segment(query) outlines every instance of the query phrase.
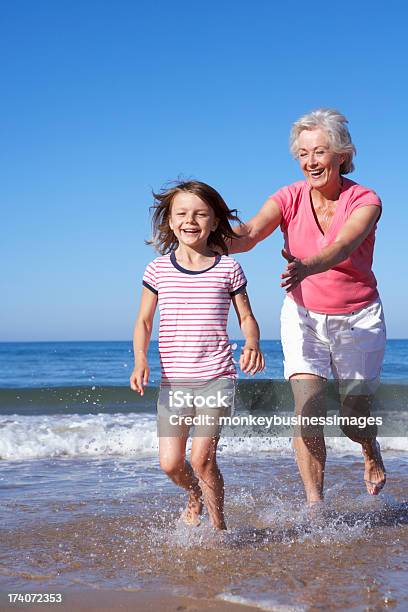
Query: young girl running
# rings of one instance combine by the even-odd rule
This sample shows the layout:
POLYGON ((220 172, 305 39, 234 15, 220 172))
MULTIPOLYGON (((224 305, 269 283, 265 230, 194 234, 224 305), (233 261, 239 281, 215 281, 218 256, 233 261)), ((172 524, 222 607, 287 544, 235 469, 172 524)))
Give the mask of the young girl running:
MULTIPOLYGON (((207 406, 204 412, 220 415, 225 408, 225 401, 217 394, 209 395, 209 390, 221 389, 229 400, 229 409, 233 408, 233 394, 230 390, 236 375, 231 348, 226 330, 229 307, 232 300, 246 342, 240 358, 241 371, 252 375, 265 369, 264 359, 259 347, 259 328, 252 312, 246 289, 246 280, 240 264, 226 255, 228 240, 236 236, 229 222, 238 219, 215 189, 199 181, 178 182, 174 187, 155 194, 152 243, 162 255, 149 264, 144 272, 142 297, 134 332, 135 367, 130 378, 131 389, 143 395, 149 376, 147 353, 155 311, 158 303, 160 312, 159 345, 162 378, 158 404, 158 413, 161 418, 174 414, 172 403, 175 388, 191 391, 190 398, 179 413, 183 415, 202 413, 203 395, 207 406), (202 402, 194 404, 198 391, 202 402)), ((161 467, 174 483, 186 490, 189 495, 187 506, 181 518, 190 525, 199 525, 204 500, 212 526, 218 529, 226 529, 223 507, 224 503, 224 482, 216 461, 216 453, 220 429, 196 429, 192 442, 190 464, 185 457, 189 427, 187 423, 179 428, 177 435, 169 435, 168 430, 159 428, 159 450, 161 467)))

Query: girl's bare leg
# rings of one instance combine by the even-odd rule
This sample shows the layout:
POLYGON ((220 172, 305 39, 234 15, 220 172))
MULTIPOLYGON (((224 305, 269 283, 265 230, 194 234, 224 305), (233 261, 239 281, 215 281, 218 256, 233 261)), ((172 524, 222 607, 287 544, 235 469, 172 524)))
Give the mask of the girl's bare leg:
POLYGON ((224 481, 216 461, 216 452, 219 436, 215 437, 194 437, 191 450, 191 464, 195 473, 199 480, 199 484, 203 493, 205 504, 207 508, 212 526, 217 529, 225 530, 226 526, 224 516, 224 481))
POLYGON ((199 525, 203 506, 202 501, 202 492, 197 477, 196 477, 190 464, 186 461, 185 456, 186 444, 188 436, 188 429, 184 432, 181 437, 159 437, 159 445, 160 465, 163 470, 175 484, 189 492, 189 498, 187 506, 185 510, 182 514, 183 521, 192 525, 199 525))

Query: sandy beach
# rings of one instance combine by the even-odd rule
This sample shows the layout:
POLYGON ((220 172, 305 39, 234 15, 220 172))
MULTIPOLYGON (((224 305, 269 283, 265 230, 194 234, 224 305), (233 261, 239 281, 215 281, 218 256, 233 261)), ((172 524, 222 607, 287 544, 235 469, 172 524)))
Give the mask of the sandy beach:
MULTIPOLYGON (((162 472, 158 463, 154 388, 138 403, 126 387, 119 387, 124 371, 114 367, 129 355, 127 343, 6 347, 3 372, 15 386, 0 390, 0 609, 103 610, 245 610, 244 606, 271 611, 365 610, 407 610, 408 484, 406 386, 402 377, 406 371, 407 347, 405 341, 391 344, 384 371, 395 374, 400 363, 401 378, 384 386, 385 402, 392 410, 392 431, 379 439, 387 472, 387 485, 378 497, 368 496, 363 480, 363 460, 357 446, 343 437, 327 437, 328 457, 325 479, 325 505, 322 512, 310 513, 305 506, 304 495, 290 439, 272 434, 257 437, 251 429, 237 437, 222 437, 219 444, 219 464, 224 476, 227 532, 214 532, 205 513, 199 528, 189 528, 178 520, 187 498, 162 472), (55 604, 10 603, 7 594, 63 593, 63 602, 55 604), (26 359, 26 372, 41 370, 18 387, 20 360, 26 359), (114 387, 99 386, 110 372, 114 387), (82 378, 95 376, 95 383, 84 388, 82 378)), ((271 412, 291 409, 291 394, 265 396, 269 382, 256 380, 242 399, 252 411, 263 397, 271 412)), ((282 360, 274 341, 265 345, 272 368, 282 360)))
MULTIPOLYGON (((404 454, 384 451, 384 460, 390 475, 385 492, 375 499, 367 495, 362 479, 362 462, 360 457, 347 452, 328 459, 326 507, 323 513, 310 514, 305 507, 293 456, 282 450, 251 457, 224 455, 220 460, 226 483, 226 510, 228 533, 214 533, 205 515, 199 528, 189 528, 177 520, 186 498, 161 474, 156 459, 122 460, 59 460, 8 464, 7 482, 3 482, 1 520, 1 536, 0 577, 3 609, 16 609, 16 604, 8 606, 5 593, 65 593, 63 604, 47 604, 47 609, 92 610, 102 609, 231 610, 246 605, 267 610, 366 609, 406 609, 408 602, 406 581, 408 540, 407 461, 404 454)), ((41 609, 25 604, 24 609, 41 609)))
MULTIPOLYGON (((183 612, 210 611, 231 612, 253 610, 253 606, 224 602, 219 600, 215 601, 178 596, 174 596, 170 593, 162 594, 144 590, 127 592, 110 590, 92 591, 83 590, 75 592, 71 591, 63 592, 63 600, 61 604, 47 604, 46 609, 54 609, 63 612, 91 612, 120 610, 124 612, 154 612, 158 610, 165 612, 183 612)), ((0 593, 0 610, 29 610, 33 612, 39 612, 44 610, 45 604, 32 605, 22 604, 9 604, 7 594, 0 593)))

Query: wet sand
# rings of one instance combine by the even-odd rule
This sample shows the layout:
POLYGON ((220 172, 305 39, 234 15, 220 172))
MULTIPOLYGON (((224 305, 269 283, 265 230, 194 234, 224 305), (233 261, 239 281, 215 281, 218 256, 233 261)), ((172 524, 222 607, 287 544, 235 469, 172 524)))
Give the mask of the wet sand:
POLYGON ((159 611, 168 612, 193 612, 197 611, 230 612, 238 612, 253 611, 255 607, 220 601, 197 599, 189 597, 175 596, 170 593, 162 594, 146 591, 123 592, 110 590, 92 591, 83 590, 78 592, 67 591, 63 593, 63 600, 61 604, 39 604, 35 605, 19 604, 9 604, 7 594, 0 593, 0 610, 30 610, 30 612, 42 612, 46 609, 52 609, 61 612, 91 612, 119 610, 123 612, 155 612, 159 611))
MULTIPOLYGON (((3 593, 64 592, 66 596, 65 604, 48 604, 40 609, 92 609, 244 610, 243 604, 267 610, 408 610, 408 587, 406 581, 408 566, 408 475, 406 454, 384 454, 389 479, 383 493, 375 498, 367 495, 363 481, 363 461, 358 455, 329 456, 326 472, 326 500, 324 512, 311 514, 304 506, 303 493, 293 456, 275 453, 252 456, 219 456, 225 479, 228 533, 215 533, 205 517, 199 528, 189 528, 177 521, 186 497, 160 473, 156 458, 132 460, 64 460, 12 463, 4 465, 0 515, 0 588, 3 593)), ((25 604, 24 609, 36 609, 25 604)))

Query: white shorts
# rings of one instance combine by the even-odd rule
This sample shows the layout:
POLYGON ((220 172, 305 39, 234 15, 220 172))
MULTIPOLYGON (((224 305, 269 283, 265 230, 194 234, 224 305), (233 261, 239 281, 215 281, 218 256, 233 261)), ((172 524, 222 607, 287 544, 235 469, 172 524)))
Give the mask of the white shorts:
POLYGON ((235 385, 235 379, 224 377, 214 379, 205 381, 197 381, 193 380, 189 385, 189 380, 177 380, 165 385, 160 386, 159 394, 157 404, 158 413, 165 416, 169 414, 189 415, 192 416, 196 414, 198 410, 204 411, 207 410, 210 412, 216 410, 222 414, 231 416, 234 411, 235 385))
POLYGON ((386 330, 382 305, 379 299, 357 311, 348 314, 328 315, 310 311, 296 304, 294 300, 286 295, 281 312, 281 337, 284 355, 284 375, 287 380, 295 374, 309 373, 328 379, 331 373, 335 379, 352 381, 354 380, 378 382, 380 375, 385 350, 386 330))
POLYGON ((223 377, 206 381, 188 380, 173 381, 160 387, 157 405, 158 423, 158 436, 163 437, 178 437, 183 434, 184 429, 183 424, 187 425, 194 424, 194 436, 199 437, 219 437, 221 430, 218 418, 233 415, 234 411, 235 389, 235 379, 223 377), (195 417, 195 422, 189 421, 186 417, 195 417))

